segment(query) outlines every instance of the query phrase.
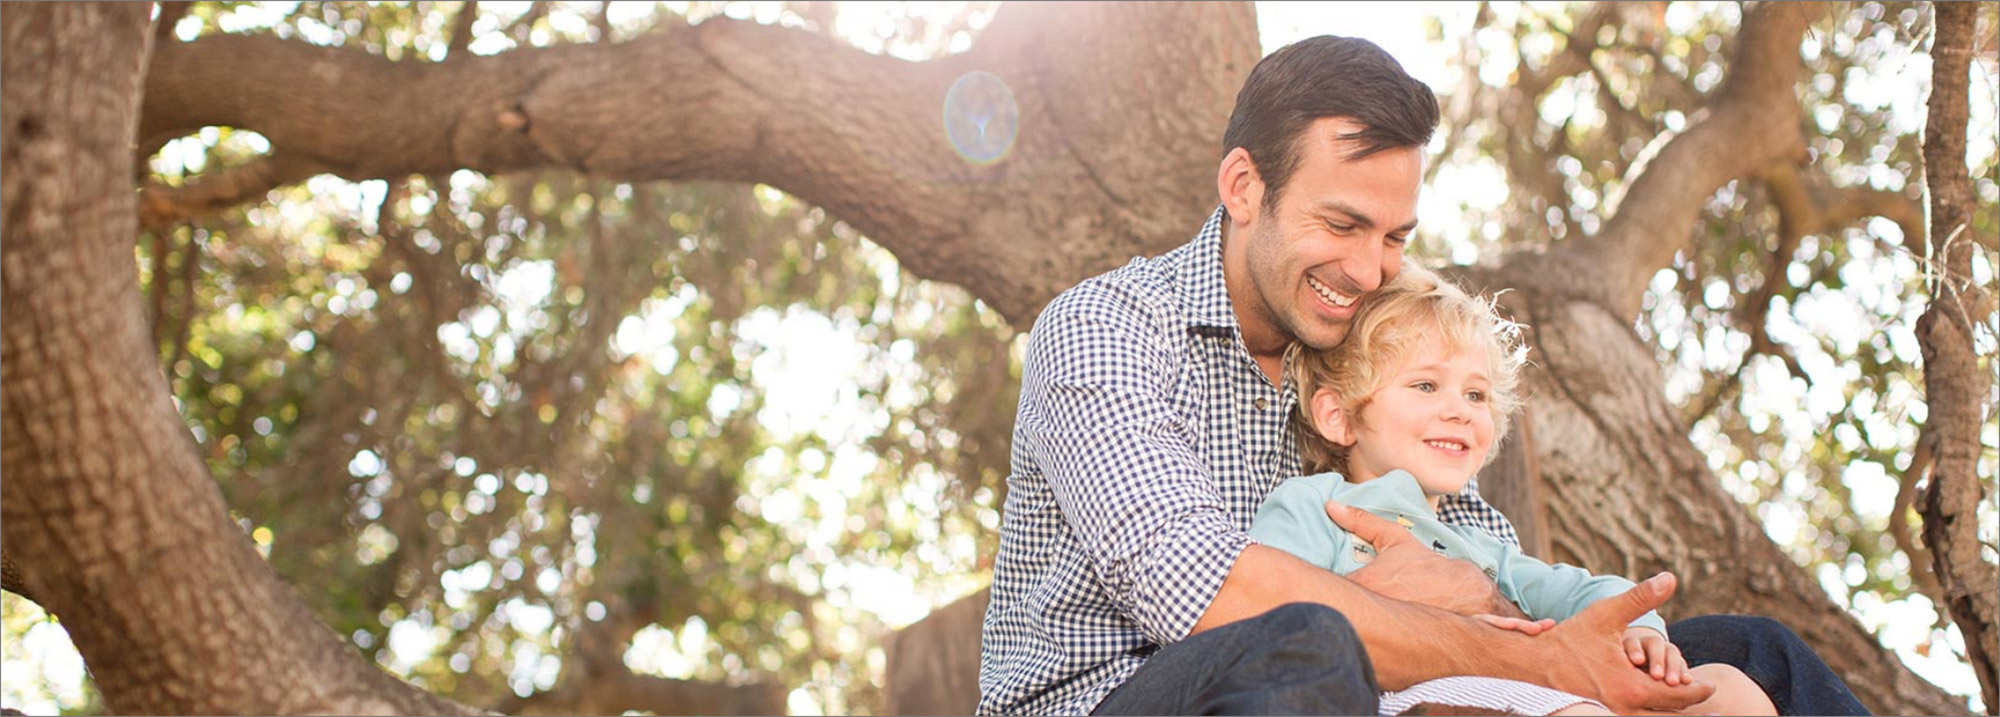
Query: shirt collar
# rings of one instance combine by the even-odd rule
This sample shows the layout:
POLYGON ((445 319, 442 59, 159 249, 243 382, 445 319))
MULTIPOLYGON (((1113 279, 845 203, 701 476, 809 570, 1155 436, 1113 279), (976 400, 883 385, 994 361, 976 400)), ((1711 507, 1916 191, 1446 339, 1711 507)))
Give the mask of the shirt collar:
POLYGON ((1178 276, 1183 295, 1188 297, 1187 327, 1191 331, 1206 329, 1236 333, 1239 327, 1225 283, 1222 256, 1222 224, 1227 215, 1224 207, 1219 205, 1189 246, 1190 252, 1178 276))

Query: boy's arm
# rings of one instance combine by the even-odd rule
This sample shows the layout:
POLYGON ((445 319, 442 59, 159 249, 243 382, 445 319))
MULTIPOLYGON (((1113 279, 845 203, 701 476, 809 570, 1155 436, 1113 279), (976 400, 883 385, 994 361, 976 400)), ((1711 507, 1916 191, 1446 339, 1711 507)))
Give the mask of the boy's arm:
MULTIPOLYGON (((1255 616, 1283 604, 1305 601, 1327 605, 1342 613, 1364 642, 1381 687, 1398 690, 1428 679, 1456 675, 1478 675, 1526 681, 1597 698, 1618 711, 1679 709, 1707 698, 1714 688, 1704 684, 1668 686, 1633 668, 1623 652, 1622 637, 1626 623, 1662 604, 1672 593, 1672 581, 1649 581, 1614 599, 1601 602, 1541 635, 1530 637, 1435 608, 1389 599, 1274 548, 1252 544, 1238 555, 1225 581, 1199 622, 1197 631, 1255 616)), ((1399 560, 1411 550, 1430 552, 1403 529, 1359 510, 1328 509, 1341 515, 1340 525, 1378 548, 1374 564, 1399 560)))
MULTIPOLYGON (((1532 618, 1552 618, 1559 621, 1567 620, 1595 602, 1617 596, 1631 589, 1634 583, 1620 576, 1594 574, 1581 568, 1565 564, 1549 564, 1523 552, 1517 547, 1483 536, 1478 531, 1460 528, 1460 532, 1496 552, 1498 568, 1495 579, 1503 594, 1510 594, 1532 618)), ((1650 611, 1632 621, 1631 626, 1651 628, 1666 636, 1665 621, 1655 612, 1650 611)))

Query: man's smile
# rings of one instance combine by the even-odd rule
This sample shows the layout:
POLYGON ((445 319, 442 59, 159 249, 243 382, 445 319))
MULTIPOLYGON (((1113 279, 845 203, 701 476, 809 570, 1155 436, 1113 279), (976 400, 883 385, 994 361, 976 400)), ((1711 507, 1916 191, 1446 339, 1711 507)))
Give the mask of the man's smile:
POLYGON ((1350 308, 1356 303, 1358 297, 1345 294, 1335 291, 1309 275, 1304 278, 1308 286, 1325 301, 1339 308, 1350 308))

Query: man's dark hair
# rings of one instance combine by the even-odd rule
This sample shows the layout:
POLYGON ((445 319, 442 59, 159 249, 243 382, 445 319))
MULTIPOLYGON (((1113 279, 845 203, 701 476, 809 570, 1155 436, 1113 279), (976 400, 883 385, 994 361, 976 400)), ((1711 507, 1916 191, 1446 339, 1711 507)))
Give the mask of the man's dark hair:
POLYGON ((1330 117, 1350 118, 1363 126, 1361 131, 1340 135, 1357 143, 1346 159, 1361 159, 1384 150, 1425 145, 1439 123, 1439 106, 1431 88, 1407 74, 1396 60, 1372 42, 1358 38, 1319 36, 1295 42, 1262 59, 1253 69, 1237 97, 1223 141, 1224 156, 1237 147, 1246 148, 1266 186, 1263 205, 1273 207, 1298 163, 1301 135, 1313 120, 1330 117))

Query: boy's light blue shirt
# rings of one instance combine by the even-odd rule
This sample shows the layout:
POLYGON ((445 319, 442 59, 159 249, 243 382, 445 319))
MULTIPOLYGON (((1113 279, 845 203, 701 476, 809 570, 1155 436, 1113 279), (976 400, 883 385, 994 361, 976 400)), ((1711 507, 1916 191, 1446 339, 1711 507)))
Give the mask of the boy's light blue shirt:
MULTIPOLYGON (((1374 549, 1330 521, 1323 507, 1329 499, 1360 508, 1402 525, 1442 555, 1472 561, 1496 582, 1500 593, 1534 619, 1566 620, 1597 600, 1616 596, 1632 588, 1635 583, 1618 576, 1597 575, 1567 564, 1549 565, 1480 531, 1439 522, 1414 475, 1398 469, 1366 483, 1350 483, 1339 473, 1331 472, 1288 479, 1269 494, 1254 519, 1249 535, 1258 543, 1285 551, 1342 576, 1361 568, 1374 558, 1374 549)), ((1630 624, 1666 633, 1664 621, 1656 612, 1648 612, 1630 624)))

